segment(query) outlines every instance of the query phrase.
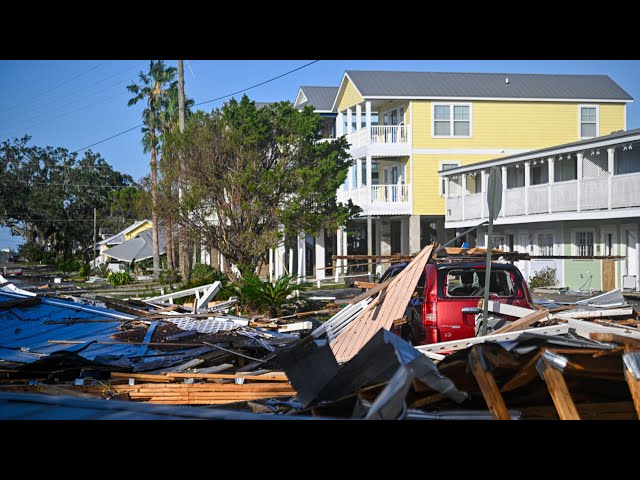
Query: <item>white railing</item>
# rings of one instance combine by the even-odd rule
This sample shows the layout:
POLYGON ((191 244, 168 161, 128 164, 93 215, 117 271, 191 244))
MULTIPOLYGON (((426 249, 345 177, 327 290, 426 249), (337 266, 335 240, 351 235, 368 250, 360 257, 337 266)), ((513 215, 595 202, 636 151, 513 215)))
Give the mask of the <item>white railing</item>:
POLYGON ((614 208, 640 206, 640 173, 632 173, 630 174, 616 175, 612 177, 611 207, 614 208))
POLYGON ((580 204, 581 210, 585 210, 608 209, 608 178, 603 179, 582 179, 580 182, 580 204))
POLYGON ((528 214, 548 213, 549 209, 549 194, 548 185, 539 185, 531 186, 528 191, 528 214))
POLYGON ((373 185, 371 188, 371 202, 377 202, 389 203, 408 202, 409 200, 409 189, 410 185, 405 184, 403 185, 373 185))
POLYGON ((577 211, 577 180, 563 182, 550 184, 551 196, 551 211, 556 212, 577 211))
POLYGON ((368 144, 366 128, 361 129, 356 131, 349 134, 347 137, 348 142, 351 144, 351 148, 358 148, 364 146, 368 144))
POLYGON ((450 221, 457 221, 462 220, 462 197, 447 197, 446 200, 446 219, 450 221))
POLYGON ((463 197, 464 201, 464 220, 475 219, 480 219, 482 215, 482 204, 484 195, 481 193, 474 193, 476 194, 467 195, 463 197))
POLYGON ((396 143, 408 143, 408 126, 371 126, 371 143, 395 144, 396 143))
POLYGON ((502 206, 504 210, 506 216, 525 215, 525 190, 524 186, 519 188, 507 189, 505 193, 505 205, 502 206))

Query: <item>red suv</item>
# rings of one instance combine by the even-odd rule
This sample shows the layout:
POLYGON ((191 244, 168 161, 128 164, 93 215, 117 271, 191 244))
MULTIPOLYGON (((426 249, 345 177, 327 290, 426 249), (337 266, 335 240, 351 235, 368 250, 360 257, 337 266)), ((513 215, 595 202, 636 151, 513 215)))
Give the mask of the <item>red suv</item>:
MULTIPOLYGON (((418 295, 411 299, 408 309, 409 322, 393 330, 414 345, 427 344, 462 339, 476 336, 479 325, 475 318, 481 318, 478 302, 484 296, 485 274, 485 262, 461 262, 428 263, 418 283, 417 289, 418 295)), ((510 263, 492 263, 490 278, 490 299, 497 302, 510 304, 530 309, 531 295, 519 269, 510 263)), ((516 318, 491 314, 488 331, 489 332, 516 318)), ((396 275, 402 269, 397 264, 396 275)))

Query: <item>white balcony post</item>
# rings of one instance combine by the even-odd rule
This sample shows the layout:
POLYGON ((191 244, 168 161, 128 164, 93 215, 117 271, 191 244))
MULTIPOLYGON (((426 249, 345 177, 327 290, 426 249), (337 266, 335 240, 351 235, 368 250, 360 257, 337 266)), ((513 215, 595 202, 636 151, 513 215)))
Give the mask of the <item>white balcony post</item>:
POLYGON ((525 193, 524 197, 525 207, 525 215, 527 215, 529 210, 528 201, 530 182, 530 169, 531 163, 530 161, 526 161, 525 163, 524 161, 525 175, 525 189, 524 193, 525 193))
POLYGON ((356 130, 360 130, 362 127, 362 109, 361 104, 357 104, 356 107, 356 130))
POLYGON ((501 168, 502 188, 502 203, 501 216, 506 216, 506 201, 507 179, 507 167, 503 166, 501 168))
POLYGON ((548 192, 548 209, 549 213, 553 213, 552 208, 552 189, 555 182, 554 158, 555 157, 550 157, 547 159, 548 163, 548 177, 549 181, 548 192))
POLYGON ((487 171, 483 169, 480 173, 481 173, 481 219, 485 218, 486 212, 485 213, 486 206, 486 202, 485 197, 487 190, 487 171))
POLYGON ((345 133, 343 128, 344 126, 344 116, 343 112, 338 112, 337 116, 336 131, 336 138, 340 138, 345 133))
POLYGON ((371 155, 366 155, 366 177, 367 191, 368 193, 367 198, 367 203, 371 203, 372 199, 372 159, 371 155))
POLYGON ((347 132, 348 134, 352 133, 352 119, 353 121, 352 115, 353 113, 352 108, 348 108, 347 111, 347 132))
POLYGON ((467 175, 464 173, 461 174, 462 178, 461 180, 462 188, 461 196, 462 212, 462 220, 465 220, 465 204, 466 200, 465 198, 467 194, 467 175))
MULTIPOLYGON (((343 251, 342 255, 346 256, 348 253, 347 228, 343 228, 342 231, 342 247, 343 251)), ((344 259, 342 265, 342 269, 343 275, 347 275, 347 269, 348 263, 347 259, 344 259)))
POLYGON ((315 265, 316 269, 315 274, 316 280, 320 281, 325 279, 325 232, 322 228, 315 239, 315 265))
MULTIPOLYGON (((336 255, 342 255, 342 248, 341 244, 342 242, 342 238, 341 229, 339 228, 336 233, 336 255)), ((339 283, 340 267, 341 269, 342 260, 336 259, 334 271, 335 275, 335 283, 339 283)))
POLYGON ((366 101, 365 104, 365 120, 366 136, 366 140, 367 144, 370 144, 371 140, 371 101, 366 101))
POLYGON ((581 211, 581 183, 583 172, 583 153, 577 153, 577 161, 576 159, 577 167, 576 193, 577 205, 577 211, 581 211))
POLYGON ((614 171, 614 162, 615 148, 607 148, 608 156, 608 173, 609 171, 608 180, 608 209, 610 210, 612 207, 612 186, 614 171))
POLYGON ((274 249, 270 247, 269 252, 269 281, 273 283, 274 271, 274 249))

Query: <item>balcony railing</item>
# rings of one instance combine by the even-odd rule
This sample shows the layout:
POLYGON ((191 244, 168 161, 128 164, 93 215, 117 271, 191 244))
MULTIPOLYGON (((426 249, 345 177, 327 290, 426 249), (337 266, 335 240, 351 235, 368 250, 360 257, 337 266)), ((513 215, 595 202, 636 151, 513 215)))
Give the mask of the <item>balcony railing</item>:
POLYGON ((410 126, 371 126, 368 133, 366 127, 353 132, 346 137, 353 148, 357 148, 369 145, 384 145, 409 144, 409 132, 410 126))
MULTIPOLYGON (((634 207, 640 207, 640 172, 601 178, 591 178, 508 189, 504 191, 503 205, 499 217, 511 217, 583 211, 598 211, 634 207)), ((450 222, 483 219, 488 218, 488 209, 485 204, 486 193, 478 193, 446 198, 446 220, 450 222)))
POLYGON ((388 203, 405 202, 409 202, 409 185, 403 184, 405 185, 373 185, 371 188, 371 202, 379 202, 388 203))

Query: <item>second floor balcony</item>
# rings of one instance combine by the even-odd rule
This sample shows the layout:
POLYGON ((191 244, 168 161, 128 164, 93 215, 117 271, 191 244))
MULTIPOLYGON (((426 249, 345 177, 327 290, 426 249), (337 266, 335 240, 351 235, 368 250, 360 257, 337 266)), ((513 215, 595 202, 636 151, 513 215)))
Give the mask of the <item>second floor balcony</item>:
POLYGON ((353 156, 358 157, 366 156, 368 154, 378 156, 388 156, 409 155, 411 152, 411 131, 409 125, 384 125, 378 126, 364 127, 347 135, 347 139, 350 143, 353 156))

